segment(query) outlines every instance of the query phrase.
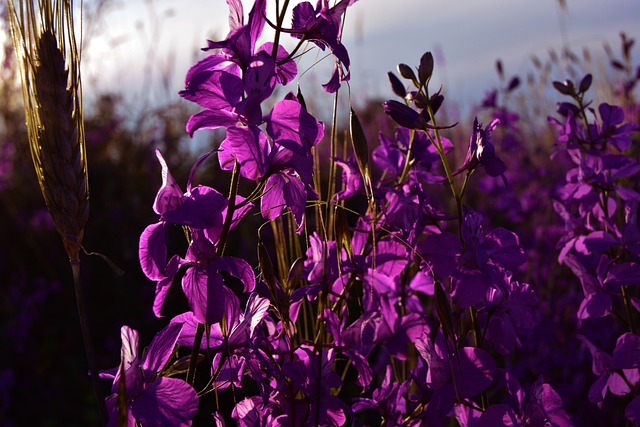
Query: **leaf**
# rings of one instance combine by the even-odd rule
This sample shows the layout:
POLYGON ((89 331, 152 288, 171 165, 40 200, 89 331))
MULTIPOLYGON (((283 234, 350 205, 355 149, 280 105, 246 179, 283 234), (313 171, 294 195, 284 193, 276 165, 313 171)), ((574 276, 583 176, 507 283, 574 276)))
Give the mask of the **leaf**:
POLYGON ((353 259, 353 249, 351 244, 352 238, 350 233, 348 224, 346 216, 343 209, 336 207, 334 214, 334 222, 336 241, 338 247, 344 247, 348 255, 349 259, 353 259))
MULTIPOLYGON (((170 377, 171 376, 183 374, 187 372, 191 356, 192 355, 186 355, 179 359, 163 372, 164 376, 170 377)), ((200 364, 201 362, 205 360, 205 356, 202 354, 198 354, 197 359, 196 365, 200 364)))
POLYGON ((446 295, 439 281, 436 281, 434 286, 436 301, 436 308, 445 338, 451 339, 454 343, 456 342, 454 329, 453 326, 453 321, 451 315, 451 308, 446 295))
POLYGON ((368 147, 364 131, 355 111, 351 107, 350 112, 350 134, 357 163, 364 180, 365 188, 369 202, 372 203, 373 199, 373 191, 371 175, 369 164, 369 156, 368 147))
POLYGON ((272 295, 273 300, 277 302, 276 280, 272 262, 268 253, 261 240, 258 243, 258 256, 259 264, 263 279, 267 285, 272 295))

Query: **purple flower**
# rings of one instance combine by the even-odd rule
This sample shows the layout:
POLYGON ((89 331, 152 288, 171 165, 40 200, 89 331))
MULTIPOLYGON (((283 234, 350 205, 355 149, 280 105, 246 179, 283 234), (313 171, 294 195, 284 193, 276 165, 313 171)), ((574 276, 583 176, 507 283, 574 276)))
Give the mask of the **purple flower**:
POLYGON ((407 402, 406 395, 411 384, 407 381, 401 382, 392 380, 392 367, 387 365, 384 378, 381 385, 374 390, 371 398, 356 398, 351 409, 355 412, 361 411, 367 409, 376 409, 390 425, 402 425, 407 412, 407 402))
POLYGON ((603 402, 608 391, 615 395, 620 396, 628 394, 631 392, 629 385, 635 385, 640 379, 640 375, 637 368, 640 364, 640 360, 638 356, 640 353, 640 337, 632 333, 627 333, 619 337, 613 355, 613 357, 601 350, 582 334, 577 336, 585 345, 589 350, 592 356, 592 372, 599 377, 592 385, 589 391, 589 398, 592 402, 600 404, 603 402))
POLYGON ((601 103, 598 108, 601 120, 600 126, 596 123, 590 126, 594 142, 603 144, 608 142, 620 151, 624 151, 630 147, 632 142, 631 138, 631 134, 640 130, 640 126, 631 123, 621 124, 625 121, 624 111, 621 107, 612 105, 605 103, 601 103))
POLYGON ((255 52, 255 48, 257 41, 262 33, 266 20, 266 0, 256 0, 248 16, 248 23, 244 25, 244 13, 241 0, 227 0, 230 11, 229 17, 230 31, 225 40, 220 42, 208 41, 208 47, 203 50, 220 49, 226 60, 236 63, 241 69, 246 70, 249 66, 252 57, 255 52))
POLYGON ((515 270, 527 261, 516 234, 503 228, 499 227, 486 234, 482 230, 482 216, 478 213, 466 209, 461 231, 464 244, 464 249, 461 259, 461 264, 457 270, 453 272, 452 280, 453 290, 452 294, 457 304, 464 308, 477 304, 484 298, 491 287, 499 289, 504 295, 508 294, 508 285, 511 271, 515 270))
POLYGON ((469 148, 464 163, 453 174, 456 175, 464 171, 470 172, 483 165, 488 175, 492 177, 502 176, 506 184, 506 181, 504 174, 506 167, 502 161, 497 155, 494 146, 491 141, 491 134, 500 122, 499 119, 494 119, 483 129, 482 124, 478 124, 477 118, 474 120, 473 131, 470 141, 469 148))
POLYGON ((415 341, 416 347, 420 355, 428 365, 427 386, 433 390, 437 390, 444 387, 453 387, 457 397, 462 398, 476 396, 488 388, 492 383, 497 364, 490 355, 481 349, 472 347, 466 347, 456 350, 446 346, 444 337, 439 331, 435 345, 426 333, 425 333, 415 341))
POLYGON ((292 394, 287 393, 287 398, 282 403, 282 408, 286 413, 276 418, 278 425, 329 425, 342 426, 346 421, 345 411, 346 406, 338 397, 332 394, 331 390, 340 386, 342 382, 339 376, 332 367, 334 362, 334 353, 332 349, 322 350, 320 356, 307 346, 302 346, 295 350, 293 361, 285 362, 282 368, 282 375, 289 380, 292 387, 292 394), (295 414, 290 410, 295 407, 295 414))
POLYGON ((384 111, 399 125, 406 128, 415 130, 419 129, 426 130, 426 121, 420 113, 403 103, 393 100, 388 100, 383 103, 384 111))
MULTIPOLYGON (((184 260, 184 264, 189 265, 182 280, 183 291, 198 322, 204 324, 214 324, 220 322, 225 312, 226 305, 224 278, 220 272, 224 272, 241 280, 245 292, 251 292, 255 287, 255 277, 251 266, 243 259, 227 256, 217 256, 213 244, 199 232, 195 231, 192 234, 192 240, 184 260)), ((166 298, 166 290, 161 297, 166 298)), ((156 300, 160 297, 156 295, 156 300)))
MULTIPOLYGON (((154 201, 154 211, 162 216, 160 222, 148 226, 141 235, 139 245, 139 257, 142 269, 148 278, 157 282, 154 303, 154 313, 160 318, 162 307, 174 278, 182 266, 188 266, 182 281, 184 291, 199 322, 211 324, 220 321, 226 300, 221 290, 224 282, 222 277, 218 271, 224 271, 242 280, 247 292, 255 287, 255 280, 250 266, 243 260, 231 257, 217 257, 215 247, 218 241, 228 207, 227 199, 212 188, 201 186, 190 188, 196 168, 208 157, 209 153, 199 159, 193 166, 188 179, 187 192, 183 194, 170 173, 162 156, 158 150, 157 155, 162 167, 163 183, 154 201), (189 227, 192 239, 185 258, 175 255, 167 261, 166 236, 166 227, 171 223, 189 227)), ((236 211, 231 223, 233 228, 248 210, 244 208, 236 211)))
POLYGON ((536 312, 538 301, 535 292, 528 284, 511 281, 508 285, 508 295, 504 295, 495 289, 490 289, 487 294, 487 305, 479 316, 480 319, 488 318, 488 323, 486 337, 495 347, 497 351, 504 355, 511 353, 517 347, 521 347, 521 342, 519 338, 532 329, 536 323, 536 312))
MULTIPOLYGON (((269 301, 252 292, 249 296, 244 313, 241 312, 239 300, 231 290, 225 287, 224 290, 226 303, 225 312, 225 319, 228 333, 224 336, 221 323, 210 324, 208 337, 205 335, 200 345, 202 350, 224 350, 233 351, 237 349, 248 347, 255 334, 257 327, 266 315, 269 305, 269 301)), ((186 312, 173 318, 170 323, 185 323, 177 344, 190 347, 194 345, 195 337, 198 321, 193 312, 186 312)))
POLYGON ((361 194, 363 191, 363 181, 362 176, 356 161, 355 157, 351 156, 346 162, 338 158, 334 159, 335 163, 342 168, 342 184, 344 188, 336 193, 334 196, 333 203, 345 200, 357 194, 361 194))
POLYGON ((558 427, 574 427, 567 413, 562 408, 562 400, 555 390, 540 377, 533 385, 530 392, 529 402, 525 408, 524 424, 528 426, 543 426, 550 425, 558 427))
POLYGON ((126 405, 127 426, 133 426, 137 422, 145 427, 152 426, 189 426, 198 409, 199 398, 193 387, 181 379, 162 376, 162 370, 169 361, 182 328, 182 324, 175 323, 168 326, 155 336, 143 358, 139 358, 139 333, 125 325, 121 329, 122 346, 120 366, 114 370, 100 373, 102 378, 113 379, 112 394, 106 400, 109 416, 108 426, 114 427, 118 424, 120 405, 126 405))
POLYGON ((338 90, 342 81, 349 81, 350 60, 346 49, 341 41, 342 16, 348 7, 358 0, 341 0, 329 8, 329 0, 318 0, 315 9, 309 1, 300 3, 294 7, 292 17, 292 29, 288 31, 293 37, 311 41, 324 51, 327 46, 337 60, 332 75, 328 83, 322 85, 328 93, 333 93, 338 90))
POLYGON ((198 160, 191 169, 187 185, 187 191, 183 194, 170 172, 166 163, 160 151, 156 149, 156 155, 162 167, 162 185, 157 194, 153 206, 154 211, 161 216, 161 221, 163 222, 186 226, 198 229, 207 229, 223 223, 222 213, 227 207, 227 199, 213 188, 200 185, 192 188, 192 181, 197 168, 212 152, 207 153, 198 160))

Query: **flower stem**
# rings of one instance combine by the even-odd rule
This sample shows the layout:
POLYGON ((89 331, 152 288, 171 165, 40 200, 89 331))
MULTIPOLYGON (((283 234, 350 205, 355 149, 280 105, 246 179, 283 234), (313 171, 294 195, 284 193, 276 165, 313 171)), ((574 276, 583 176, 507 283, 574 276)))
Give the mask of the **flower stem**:
POLYGON ((193 346, 190 358, 189 363, 186 380, 187 384, 193 385, 195 374, 196 366, 198 359, 200 345, 204 332, 205 327, 204 324, 198 323, 194 340, 194 346, 193 346))
POLYGON ((632 333, 637 334, 638 332, 637 328, 636 328, 631 309, 631 304, 629 295, 626 290, 626 286, 622 286, 621 291, 623 298, 625 311, 629 327, 632 333))

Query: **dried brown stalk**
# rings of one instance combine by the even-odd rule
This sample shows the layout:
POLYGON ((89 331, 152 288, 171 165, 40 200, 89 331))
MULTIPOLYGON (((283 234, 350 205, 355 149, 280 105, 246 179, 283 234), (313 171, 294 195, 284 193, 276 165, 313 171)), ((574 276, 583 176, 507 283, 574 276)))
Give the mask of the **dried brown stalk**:
POLYGON ((80 324, 93 387, 97 401, 99 414, 103 424, 106 420, 103 395, 98 382, 98 371, 85 307, 81 280, 79 255, 85 226, 88 218, 89 198, 80 73, 80 53, 77 47, 74 31, 72 0, 8 0, 13 43, 21 72, 24 107, 28 132, 30 150, 38 181, 47 206, 62 240, 71 264, 80 324))
POLYGON ((21 71, 24 105, 32 158, 42 193, 57 230, 61 234, 66 252, 72 262, 78 260, 84 228, 88 218, 89 198, 80 77, 80 57, 75 40, 72 16, 73 3, 69 0, 55 0, 38 2, 22 1, 16 6, 13 1, 9 2, 14 45, 21 71))

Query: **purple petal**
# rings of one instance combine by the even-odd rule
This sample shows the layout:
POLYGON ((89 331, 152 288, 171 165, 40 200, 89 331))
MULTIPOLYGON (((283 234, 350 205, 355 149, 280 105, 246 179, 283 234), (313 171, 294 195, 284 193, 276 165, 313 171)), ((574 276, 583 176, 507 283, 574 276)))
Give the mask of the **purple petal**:
MULTIPOLYGON (((245 203, 246 198, 237 194, 235 202, 236 207, 233 211, 233 215, 229 231, 233 230, 255 205, 249 202, 245 203), (237 207, 240 203, 244 203, 243 207, 237 207)), ((225 222, 220 222, 222 223, 215 224, 211 227, 205 230, 205 237, 215 245, 217 245, 225 222)), ((227 205, 222 213, 222 218, 226 219, 227 213, 229 208, 227 205)))
POLYGON ((156 285, 154 302, 153 303, 153 313, 158 317, 162 317, 161 311, 170 288, 177 273, 181 267, 188 263, 177 255, 174 255, 169 261, 165 269, 166 277, 159 281, 156 285))
POLYGON ((517 328, 521 330, 526 330, 532 328, 536 322, 536 311, 538 304, 538 300, 535 291, 527 283, 513 282, 509 283, 510 290, 507 305, 509 311, 509 315, 517 328))
POLYGON ((143 388, 143 380, 141 372, 139 369, 139 362, 138 358, 139 350, 139 332, 125 325, 121 327, 121 339, 122 343, 121 350, 121 362, 113 381, 112 390, 116 394, 118 391, 122 376, 124 375, 125 385, 127 395, 132 396, 136 395, 143 388))
POLYGON ((235 125, 238 121, 238 116, 235 112, 224 110, 204 110, 190 117, 186 125, 186 130, 191 137, 197 130, 204 129, 216 129, 222 127, 226 128, 235 125))
MULTIPOLYGON (((286 85, 294 79, 298 72, 296 63, 291 57, 286 62, 276 66, 276 82, 284 86, 286 85)), ((279 44, 276 56, 277 64, 289 57, 289 54, 285 48, 279 44)), ((268 42, 263 44, 258 51, 263 51, 271 55, 273 48, 273 42, 268 42)))
POLYGON ((248 322, 249 328, 249 334, 252 338, 255 329, 265 316, 268 309, 269 309, 270 303, 268 299, 260 297, 256 293, 252 293, 250 296, 246 306, 244 317, 244 321, 248 322))
POLYGON ((244 21, 244 13, 242 4, 241 0, 226 0, 229 7, 229 26, 231 31, 232 31, 239 27, 243 25, 244 21))
POLYGON ((603 401, 605 397, 608 387, 607 382, 608 384, 608 375, 602 375, 592 384, 589 390, 588 395, 589 400, 594 403, 599 403, 603 401))
POLYGON ((435 283, 433 277, 423 272, 419 271, 410 282, 409 287, 412 291, 421 293, 427 295, 433 296, 435 291, 434 288, 435 283))
POLYGON ((220 165, 223 170, 232 170, 236 159, 240 165, 240 175, 248 179, 256 180, 260 178, 267 172, 269 165, 267 161, 271 150, 266 137, 258 127, 243 127, 233 126, 227 129, 227 137, 220 145, 219 159, 220 165))
POLYGON ((585 253, 592 253, 601 254, 611 248, 620 244, 612 235, 606 232, 602 231, 594 231, 587 235, 581 243, 585 248, 585 253))
POLYGON ((585 297, 580 306, 577 314, 579 319, 583 320, 589 318, 600 318, 609 315, 612 311, 612 301, 610 296, 604 292, 596 292, 585 297))
POLYGON ((245 260, 238 258, 228 256, 216 258, 210 262, 209 267, 212 270, 224 271, 241 280, 244 286, 244 292, 250 292, 254 290, 255 286, 255 275, 252 268, 245 260))
POLYGON ((270 97, 275 87, 276 78, 275 71, 276 66, 275 61, 270 55, 265 52, 258 52, 251 60, 248 67, 245 72, 243 80, 246 97, 245 102, 242 107, 238 107, 240 113, 248 119, 247 124, 251 124, 258 125, 262 120, 262 115, 260 105, 263 101, 270 97), (245 110, 254 112, 250 114, 244 114, 245 110), (253 104, 249 107, 248 103, 253 104))
POLYGON ((640 424, 640 396, 636 396, 636 397, 632 399, 630 403, 626 407, 625 411, 625 415, 628 420, 635 424, 640 424))
POLYGON ((624 286, 628 286, 637 285, 640 281, 640 264, 629 262, 621 262, 610 267, 603 282, 603 285, 611 287, 615 289, 624 286))
POLYGON ((181 379, 173 378, 159 377, 132 402, 131 409, 134 416, 143 426, 168 427, 189 426, 198 409, 199 400, 196 391, 191 386, 181 379))
POLYGON ((293 176, 282 173, 277 173, 270 176, 265 185, 265 189, 261 201, 261 211, 264 218, 272 220, 280 216, 285 208, 289 207, 294 216, 298 229, 296 230, 298 233, 302 231, 305 210, 307 201, 305 187, 301 180, 293 176))
POLYGON ((266 0, 255 0, 254 4, 249 14, 248 21, 251 44, 251 49, 254 50, 257 41, 261 35, 266 21, 266 0))
POLYGON ((489 406, 482 414, 478 420, 477 427, 493 427, 497 426, 512 427, 520 427, 520 424, 512 408, 504 404, 495 404, 489 406))
POLYGON ((156 196, 153 206, 153 209, 157 214, 162 215, 165 211, 175 209, 180 206, 183 195, 182 191, 172 176, 166 163, 160 151, 156 149, 156 156, 161 165, 162 173, 162 185, 156 196))
POLYGON ((261 409, 262 405, 258 396, 253 396, 245 399, 237 403, 235 407, 233 408, 231 416, 237 422, 239 427, 250 427, 263 425, 262 422, 261 409))
POLYGON ((275 143, 285 147, 294 152, 302 155, 306 155, 311 147, 317 145, 324 135, 324 124, 318 121, 310 114, 306 110, 295 97, 291 96, 275 104, 272 111, 267 119, 267 132, 275 143))
MULTIPOLYGON (((139 350, 139 332, 125 325, 121 327, 121 340, 122 344, 121 351, 121 364, 127 367, 134 365, 137 365, 139 350)), ((119 378, 117 374, 116 379, 119 378)))
MULTIPOLYGON (((199 323, 192 312, 187 312, 174 317, 171 321, 171 323, 176 323, 183 324, 183 328, 179 337, 177 343, 182 346, 193 348, 197 329, 199 323)), ((200 349, 204 351, 221 348, 224 342, 224 338, 218 323, 210 326, 209 337, 205 334, 202 338, 200 344, 200 349)), ((232 292, 225 289, 224 287, 227 298, 229 298, 232 292)))
POLYGON ((481 245, 486 252, 488 257, 496 264, 508 270, 514 270, 525 263, 527 259, 522 248, 520 247, 518 238, 516 234, 503 228, 497 228, 486 234, 485 239, 481 245))
POLYGON ((174 349, 179 336, 182 329, 183 325, 178 323, 171 323, 162 330, 152 339, 142 364, 142 368, 144 372, 145 380, 149 380, 162 369, 169 359, 174 349))
POLYGON ((214 70, 207 69, 210 65, 206 58, 191 68, 187 76, 186 89, 179 92, 180 96, 209 110, 216 111, 230 111, 241 101, 244 88, 242 80, 239 76, 226 71, 214 70))
POLYGON ((166 278, 164 271, 167 263, 166 259, 167 255, 167 251, 165 243, 165 222, 160 222, 147 226, 140 237, 139 244, 139 258, 142 270, 147 277, 151 280, 157 281, 166 278))
POLYGON ((476 304, 483 300, 491 284, 489 278, 479 270, 462 269, 456 271, 453 276, 452 282, 454 290, 453 289, 452 295, 456 303, 462 308, 467 308, 476 304))
POLYGON ((221 194, 212 188, 203 186, 198 186, 193 188, 188 196, 183 197, 181 206, 174 210, 166 211, 163 215, 163 219, 173 224, 184 225, 197 229, 207 229, 223 222, 222 212, 227 208, 227 199, 221 194))
POLYGON ((342 168, 342 184, 345 188, 337 192, 334 196, 334 202, 345 200, 353 196, 362 192, 363 186, 362 176, 357 165, 352 162, 345 162, 336 158, 334 162, 342 168))
POLYGON ((490 354, 478 348, 466 347, 456 354, 459 356, 459 366, 455 355, 451 361, 454 372, 454 379, 456 383, 457 390, 460 397, 471 397, 479 394, 490 386, 493 381, 493 375, 496 368, 496 363, 490 354))
POLYGON ((442 278, 449 276, 453 273, 457 265, 457 257, 462 253, 462 247, 459 237, 451 233, 442 233, 427 236, 419 245, 420 252, 427 262, 429 267, 437 277, 442 278))
POLYGON ((640 336, 630 332, 628 332, 620 336, 617 341, 615 350, 614 350, 611 364, 611 368, 616 369, 623 369, 636 368, 640 366, 640 336))
POLYGON ((224 311, 226 303, 225 295, 223 291, 224 281, 222 276, 213 269, 200 266, 196 266, 187 270, 182 281, 183 291, 198 322, 204 324, 213 324, 221 321, 224 311))
POLYGON ((560 397, 549 384, 544 383, 541 377, 532 387, 530 395, 530 400, 525 410, 525 416, 529 421, 532 426, 542 425, 546 422, 558 427, 574 427, 568 415, 562 409, 562 401, 560 397))
POLYGON ((385 113, 391 117, 399 125, 409 129, 421 129, 425 128, 425 121, 419 113, 408 106, 395 100, 388 100, 383 103, 385 113))

